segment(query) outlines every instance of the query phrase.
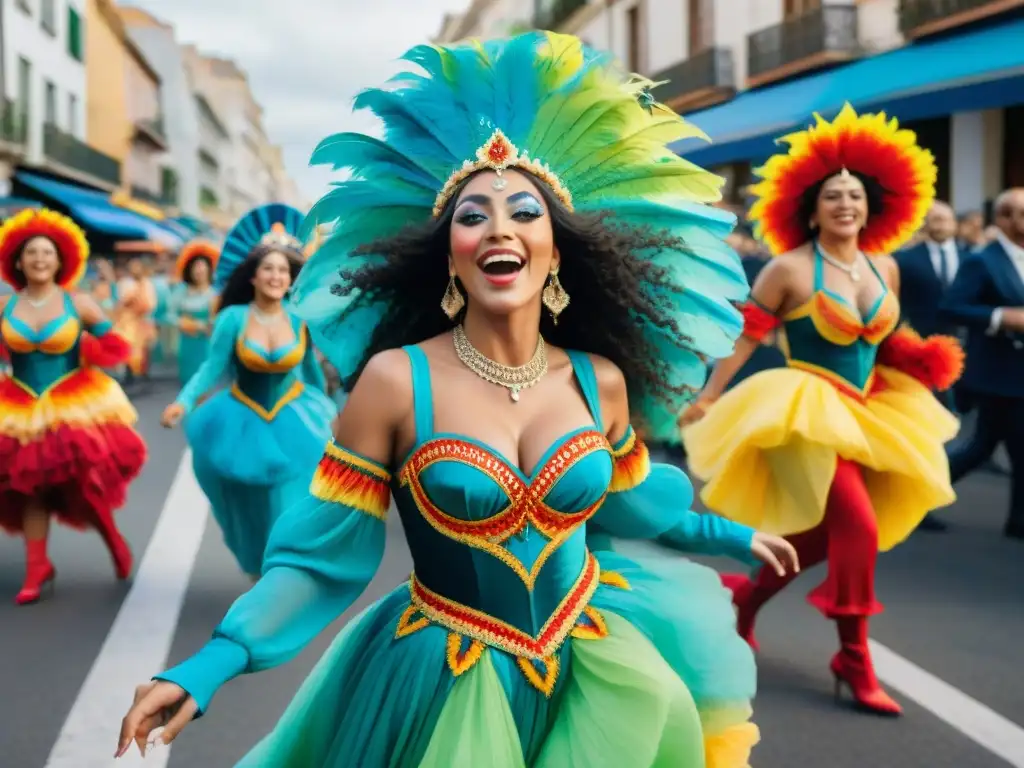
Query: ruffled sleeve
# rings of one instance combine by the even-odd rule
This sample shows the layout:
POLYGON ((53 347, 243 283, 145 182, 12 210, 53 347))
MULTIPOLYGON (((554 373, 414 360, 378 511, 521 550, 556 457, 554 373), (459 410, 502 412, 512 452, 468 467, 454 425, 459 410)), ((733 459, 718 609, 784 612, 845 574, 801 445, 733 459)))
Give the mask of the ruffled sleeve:
POLYGON ((693 486, 686 474, 675 466, 651 462, 647 448, 631 428, 613 449, 613 475, 606 501, 588 525, 588 540, 598 541, 601 534, 628 539, 652 539, 677 550, 694 554, 725 555, 749 562, 755 562, 750 551, 754 529, 712 514, 701 514, 690 509, 694 498, 693 486))
POLYGON ((191 411, 199 399, 217 385, 220 380, 232 375, 234 364, 234 348, 240 329, 242 313, 230 310, 241 309, 232 307, 218 314, 215 321, 207 357, 178 395, 176 402, 191 411))
POLYGON ((274 526, 268 543, 261 579, 234 603, 214 633, 210 642, 196 655, 155 678, 178 684, 194 698, 202 715, 219 687, 239 675, 268 669, 289 661, 356 600, 372 579, 384 554, 386 532, 384 522, 390 503, 390 474, 378 464, 332 443, 320 461, 307 498, 288 510, 274 526))

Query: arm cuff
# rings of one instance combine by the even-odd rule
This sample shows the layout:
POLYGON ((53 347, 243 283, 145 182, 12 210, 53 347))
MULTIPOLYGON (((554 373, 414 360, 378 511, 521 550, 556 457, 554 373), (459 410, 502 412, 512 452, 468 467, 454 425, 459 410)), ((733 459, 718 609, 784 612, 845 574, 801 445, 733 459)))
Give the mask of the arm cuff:
POLYGON ((152 678, 173 683, 181 687, 196 701, 198 707, 197 718, 206 712, 213 697, 219 688, 229 681, 245 672, 249 662, 248 652, 239 644, 227 638, 216 636, 195 655, 169 670, 152 678))

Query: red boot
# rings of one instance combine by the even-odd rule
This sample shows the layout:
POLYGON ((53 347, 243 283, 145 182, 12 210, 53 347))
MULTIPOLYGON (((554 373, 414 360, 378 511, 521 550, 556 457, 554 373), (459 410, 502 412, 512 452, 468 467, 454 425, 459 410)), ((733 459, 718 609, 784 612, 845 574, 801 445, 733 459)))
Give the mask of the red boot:
POLYGON ((101 516, 96 525, 97 530, 101 536, 111 556, 117 579, 122 580, 127 579, 131 573, 133 565, 133 556, 128 544, 110 516, 101 516))
POLYGON ((884 716, 895 717, 902 714, 902 707, 886 693, 877 680, 873 667, 868 644, 868 623, 866 617, 844 617, 836 619, 841 643, 841 650, 832 659, 830 667, 835 680, 836 700, 840 699, 843 686, 848 687, 858 708, 865 711, 884 716))
POLYGON ((16 596, 15 601, 18 605, 25 605, 37 602, 41 599, 43 589, 48 586, 52 588, 56 573, 47 553, 47 540, 42 538, 37 540, 26 540, 26 574, 22 588, 16 596))
POLYGON ((722 574, 721 579, 724 586, 733 593, 733 603, 737 610, 737 632, 746 641, 753 651, 759 651, 759 645, 754 634, 754 627, 757 611, 764 602, 760 600, 755 600, 755 585, 748 577, 738 574, 722 574))

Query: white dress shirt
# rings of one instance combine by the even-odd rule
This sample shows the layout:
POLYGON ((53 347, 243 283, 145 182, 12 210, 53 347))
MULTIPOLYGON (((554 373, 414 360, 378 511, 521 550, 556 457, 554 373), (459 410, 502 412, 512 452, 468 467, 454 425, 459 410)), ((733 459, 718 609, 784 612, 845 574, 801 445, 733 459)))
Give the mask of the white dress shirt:
MULTIPOLYGON (((997 234, 997 238, 1009 257, 1022 282, 1024 282, 1024 249, 1014 243, 1000 230, 997 234)), ((1003 312, 1003 308, 996 308, 992 313, 988 330, 988 335, 995 335, 1000 331, 1003 312)))
POLYGON ((955 240, 951 238, 942 243, 930 240, 926 241, 934 271, 937 277, 942 278, 944 260, 946 269, 946 281, 944 288, 951 284, 959 267, 959 255, 955 240))

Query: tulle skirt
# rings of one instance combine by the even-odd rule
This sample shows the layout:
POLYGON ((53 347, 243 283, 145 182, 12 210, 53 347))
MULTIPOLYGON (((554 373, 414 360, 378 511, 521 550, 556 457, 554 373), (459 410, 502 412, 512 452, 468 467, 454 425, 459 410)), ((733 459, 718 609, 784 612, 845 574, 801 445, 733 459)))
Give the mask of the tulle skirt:
POLYGON ((556 656, 557 681, 548 697, 529 681, 512 656, 493 647, 485 648, 477 661, 456 676, 446 660, 454 651, 448 630, 430 623, 411 633, 398 633, 411 600, 408 584, 401 585, 350 622, 316 666, 273 731, 238 764, 243 768, 444 768, 613 768, 746 768, 759 731, 749 720, 757 680, 752 652, 736 632, 730 596, 714 571, 681 558, 640 563, 610 551, 597 552, 603 581, 589 604, 602 631, 574 632, 556 656))
POLYGON ((191 379, 207 357, 209 345, 209 336, 202 334, 191 335, 184 333, 180 333, 178 343, 178 367, 179 379, 183 387, 191 379))
POLYGON ((284 510, 307 495, 310 482, 331 434, 331 423, 336 411, 334 403, 318 390, 306 386, 303 392, 268 420, 235 397, 230 390, 221 390, 204 402, 185 420, 184 428, 193 456, 193 466, 198 482, 210 502, 213 514, 221 528, 228 546, 244 572, 255 575, 259 574, 266 543, 271 527, 284 510))
POLYGON ((141 470, 147 457, 146 445, 133 427, 138 415, 116 381, 97 368, 83 367, 72 372, 40 394, 33 393, 9 376, 0 377, 0 526, 12 534, 21 532, 24 507, 34 499, 42 502, 58 521, 75 528, 107 527, 114 512, 125 503, 128 486, 141 470))

